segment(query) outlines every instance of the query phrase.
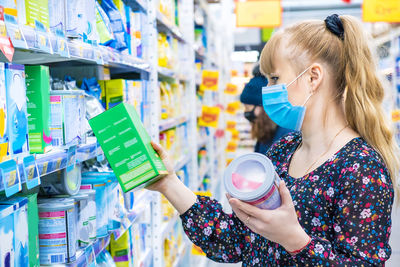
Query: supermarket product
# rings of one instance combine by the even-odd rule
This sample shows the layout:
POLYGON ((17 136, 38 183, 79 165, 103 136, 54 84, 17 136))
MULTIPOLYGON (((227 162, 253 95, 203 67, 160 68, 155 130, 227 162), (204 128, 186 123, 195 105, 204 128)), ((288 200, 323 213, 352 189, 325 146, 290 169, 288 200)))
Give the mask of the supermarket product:
POLYGON ((13 205, 0 205, 0 240, 1 238, 0 247, 0 266, 14 266, 14 250, 13 245, 14 247, 14 223, 13 212, 14 210, 13 205))
POLYGON ((88 221, 89 241, 92 242, 96 240, 96 191, 91 189, 93 185, 81 185, 80 193, 88 195, 87 204, 85 208, 84 207, 84 212, 86 215, 88 219, 88 221))
POLYGON ((10 199, 4 199, 0 200, 0 205, 12 205, 14 210, 13 217, 13 221, 14 241, 13 245, 14 253, 14 262, 11 266, 29 266, 29 245, 28 222, 28 217, 27 210, 28 198, 17 196, 10 199))
POLYGON ((79 193, 73 197, 77 203, 78 208, 77 213, 77 235, 78 243, 80 247, 86 247, 90 242, 90 235, 89 218, 88 209, 89 195, 84 193, 79 193))
POLYGON ((110 22, 106 14, 98 2, 97 0, 95 4, 96 6, 96 28, 99 36, 99 40, 100 44, 105 45, 109 43, 113 42, 113 35, 111 27, 110 22))
POLYGON ((138 187, 144 187, 167 175, 167 171, 162 161, 152 147, 150 141, 150 137, 145 130, 133 106, 128 104, 123 103, 109 110, 108 110, 92 119, 89 122, 114 172, 118 179, 123 191, 126 192, 138 187))
POLYGON ((46 147, 51 144, 51 139, 49 126, 50 116, 50 98, 49 91, 50 93, 49 68, 46 66, 25 66, 26 80, 26 93, 28 101, 27 104, 27 110, 29 115, 28 119, 29 143, 29 149, 31 153, 42 153, 46 152, 46 147))
POLYGON ((125 88, 126 86, 126 81, 123 79, 112 79, 114 80, 100 81, 99 82, 103 92, 105 99, 105 105, 106 109, 109 109, 123 102, 125 88))
POLYGON ((113 258, 114 261, 118 267, 128 267, 133 265, 129 265, 129 263, 134 260, 130 257, 130 251, 132 251, 132 249, 130 245, 129 232, 130 231, 126 231, 123 235, 116 240, 113 238, 111 238, 110 245, 110 253, 113 258))
POLYGON ((48 10, 50 15, 49 18, 49 27, 52 32, 56 32, 57 30, 62 31, 64 32, 65 28, 65 14, 64 1, 58 0, 48 0, 48 10))
POLYGON ((79 140, 84 139, 85 133, 81 130, 85 128, 85 117, 86 113, 85 109, 84 92, 83 90, 54 90, 50 92, 50 105, 51 109, 50 130, 52 138, 52 145, 57 146, 75 143, 79 143, 79 140))
POLYGON ((67 171, 67 169, 60 170, 49 174, 43 177, 42 182, 40 186, 40 191, 41 195, 61 195, 65 194, 69 195, 73 195, 77 194, 80 188, 82 176, 81 178, 81 165, 77 163, 71 171, 67 171))
POLYGON ((122 51, 128 48, 127 44, 126 31, 122 18, 122 16, 120 12, 113 2, 112 0, 102 0, 101 2, 101 6, 107 15, 109 19, 111 28, 114 36, 114 41, 110 43, 106 44, 107 45, 120 51, 122 51))
POLYGON ((49 28, 49 5, 48 0, 19 0, 15 2, 17 2, 18 14, 18 19, 22 24, 26 24, 32 27, 35 27, 37 22, 41 23, 44 27, 49 28))
POLYGON ((78 37, 83 38, 84 41, 90 41, 97 40, 96 15, 96 10, 95 6, 96 4, 96 0, 64 0, 65 10, 65 29, 67 36, 72 37, 78 37))
POLYGON ((110 254, 107 250, 103 250, 96 259, 96 266, 99 267, 117 267, 117 266, 113 260, 112 256, 110 254))
POLYGON ((91 172, 82 173, 82 189, 90 188, 96 190, 95 200, 96 198, 96 234, 98 238, 103 237, 108 235, 108 224, 109 206, 107 201, 108 199, 106 191, 106 185, 110 175, 109 173, 91 172), (90 185, 86 187, 83 185, 90 185))
POLYGON ((28 199, 27 209, 28 219, 29 225, 28 223, 29 245, 29 266, 34 267, 39 267, 40 263, 39 262, 39 238, 38 225, 39 221, 38 212, 37 193, 32 193, 23 196, 28 199))
POLYGON ((76 228, 75 208, 74 201, 60 198, 54 199, 38 199, 39 219, 39 235, 40 257, 40 264, 52 264, 72 262, 76 260, 76 228))
POLYGON ((108 215, 108 231, 112 231, 120 228, 121 226, 121 222, 123 215, 123 210, 124 206, 121 206, 119 201, 120 197, 120 193, 122 194, 120 187, 115 177, 116 176, 110 176, 107 182, 106 190, 107 198, 107 202, 109 206, 108 215))
POLYGON ((5 63, 5 68, 7 100, 7 113, 9 144, 9 154, 12 155, 28 151, 28 119, 26 98, 25 75, 24 66, 22 65, 5 63))
POLYGON ((8 144, 7 123, 7 107, 6 100, 7 96, 6 95, 5 74, 5 65, 4 63, 0 63, 0 163, 7 156, 8 150, 8 144))
POLYGON ((133 39, 133 49, 135 52, 136 56, 140 58, 144 58, 145 57, 144 52, 142 38, 143 27, 145 19, 145 14, 141 11, 135 11, 133 14, 133 33, 132 31, 133 39))
POLYGON ((237 198, 248 203, 256 206, 262 209, 275 209, 282 205, 278 188, 280 180, 279 176, 276 173, 272 162, 264 155, 257 153, 251 153, 249 154, 243 155, 233 160, 226 169, 224 173, 224 180, 225 188, 232 197, 237 198))

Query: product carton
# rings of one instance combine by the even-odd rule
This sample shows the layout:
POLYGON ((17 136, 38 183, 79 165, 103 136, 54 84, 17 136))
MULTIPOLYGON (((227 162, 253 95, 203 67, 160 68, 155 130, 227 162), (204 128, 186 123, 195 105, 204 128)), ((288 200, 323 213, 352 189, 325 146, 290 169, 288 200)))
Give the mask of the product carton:
POLYGON ((36 21, 42 23, 44 27, 49 28, 49 5, 48 0, 17 0, 18 16, 19 20, 22 24, 26 24, 32 27, 36 27, 36 21))
POLYGON ((8 153, 8 145, 7 124, 7 114, 6 95, 5 74, 5 65, 4 63, 0 63, 0 162, 3 161, 6 157, 8 153))
POLYGON ((26 74, 26 83, 27 89, 26 93, 28 98, 27 109, 30 115, 28 119, 29 139, 29 147, 31 153, 45 153, 46 148, 50 145, 52 140, 50 134, 50 130, 49 126, 50 120, 50 81, 49 68, 46 66, 26 66, 25 70, 26 74))
POLYGON ((102 91, 102 100, 104 99, 106 109, 109 109, 123 102, 126 83, 124 79, 115 79, 111 80, 101 81, 99 83, 101 87, 102 91))
POLYGON ((0 246, 0 266, 14 266, 15 257, 14 248, 14 221, 13 214, 14 210, 13 205, 0 205, 0 241, 1 239, 0 246))
POLYGON ((150 144, 151 139, 145 130, 133 106, 128 104, 122 103, 90 120, 89 122, 114 172, 117 177, 124 192, 139 187, 144 187, 167 175, 167 171, 163 163, 150 144))
POLYGON ((19 153, 28 152, 28 120, 26 96, 25 76, 24 65, 10 64, 6 63, 5 66, 6 71, 7 113, 9 144, 9 154, 14 155, 19 153))
POLYGON ((12 264, 9 266, 29 266, 29 247, 28 220, 28 216, 27 209, 28 199, 24 197, 17 196, 10 199, 4 199, 0 200, 0 205, 12 205, 14 210, 13 216, 14 246, 14 265, 12 264))

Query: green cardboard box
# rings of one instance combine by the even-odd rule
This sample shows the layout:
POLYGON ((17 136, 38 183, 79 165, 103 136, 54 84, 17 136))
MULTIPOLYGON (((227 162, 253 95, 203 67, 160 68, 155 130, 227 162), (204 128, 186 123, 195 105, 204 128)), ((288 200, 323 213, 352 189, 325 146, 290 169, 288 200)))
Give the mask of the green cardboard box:
POLYGON ((25 80, 27 88, 26 93, 28 99, 27 106, 27 111, 29 115, 28 120, 28 136, 30 152, 33 153, 46 153, 46 147, 50 145, 52 140, 49 127, 50 121, 50 81, 49 68, 46 66, 35 65, 37 66, 25 66, 25 72, 26 76, 25 80))
POLYGON ((133 105, 123 103, 114 107, 91 119, 89 123, 99 143, 114 172, 117 177, 124 192, 130 191, 135 188, 141 188, 151 184, 163 177, 168 173, 163 163, 150 144, 151 140, 144 127, 133 105))

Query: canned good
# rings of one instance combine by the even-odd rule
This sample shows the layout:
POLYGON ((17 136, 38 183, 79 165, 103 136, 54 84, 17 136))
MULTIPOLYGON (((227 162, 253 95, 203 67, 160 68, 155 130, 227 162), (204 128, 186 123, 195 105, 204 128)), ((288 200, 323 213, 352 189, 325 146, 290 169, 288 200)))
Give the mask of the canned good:
POLYGON ((281 204, 281 200, 278 188, 280 179, 276 172, 272 163, 266 156, 258 153, 251 153, 239 157, 232 161, 226 169, 224 173, 224 182, 227 192, 233 197, 263 209, 268 209, 270 210, 278 208, 281 204))
POLYGON ((81 182, 81 166, 77 163, 74 168, 69 172, 65 169, 52 173, 43 177, 40 187, 40 195, 62 195, 66 194, 69 195, 73 195, 77 194, 80 188, 81 182))
POLYGON ((76 260, 76 234, 75 225, 76 221, 75 204, 73 200, 64 198, 60 198, 54 199, 49 198, 45 199, 38 199, 39 221, 39 240, 40 264, 48 265, 72 262, 76 260))
POLYGON ((96 191, 91 189, 93 185, 81 185, 81 188, 80 193, 88 194, 87 205, 84 212, 87 216, 88 218, 88 222, 89 240, 91 243, 95 241, 97 236, 96 231, 96 191))

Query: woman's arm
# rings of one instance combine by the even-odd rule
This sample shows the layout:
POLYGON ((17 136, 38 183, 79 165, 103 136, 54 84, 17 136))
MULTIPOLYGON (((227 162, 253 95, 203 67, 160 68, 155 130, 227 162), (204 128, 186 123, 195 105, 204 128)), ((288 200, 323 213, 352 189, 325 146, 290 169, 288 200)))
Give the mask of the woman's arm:
POLYGON ((237 262, 242 261, 242 253, 245 248, 245 234, 249 234, 248 228, 243 225, 238 218, 234 215, 224 213, 221 206, 218 202, 207 197, 198 197, 180 181, 173 170, 173 166, 169 160, 166 152, 159 144, 152 143, 153 147, 162 159, 170 175, 161 179, 147 188, 162 193, 181 215, 182 222, 185 232, 194 244, 200 247, 206 253, 208 257, 216 261, 225 262, 237 262))

